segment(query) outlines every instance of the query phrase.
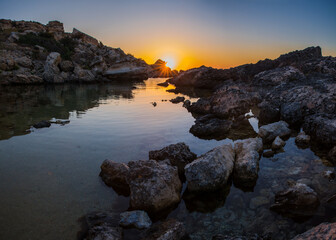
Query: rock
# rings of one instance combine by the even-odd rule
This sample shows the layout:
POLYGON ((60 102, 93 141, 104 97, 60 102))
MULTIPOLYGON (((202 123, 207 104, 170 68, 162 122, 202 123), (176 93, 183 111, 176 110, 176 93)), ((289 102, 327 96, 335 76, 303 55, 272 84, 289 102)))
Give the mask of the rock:
POLYGON ((250 187, 254 186, 256 182, 258 177, 259 165, 260 154, 263 149, 262 138, 249 138, 239 142, 235 142, 234 148, 236 156, 236 160, 234 166, 234 174, 233 178, 234 182, 237 186, 250 187))
POLYGON ((280 119, 280 111, 279 106, 276 105, 267 101, 264 101, 257 105, 260 111, 259 114, 259 122, 262 124, 267 124, 279 121, 280 119))
POLYGON ((280 122, 277 122, 262 126, 259 129, 259 135, 263 140, 264 142, 269 143, 267 142, 272 142, 277 136, 281 137, 285 137, 289 135, 290 135, 291 131, 288 127, 288 125, 287 123, 283 121, 278 121, 280 122))
POLYGON ((164 82, 156 84, 159 86, 168 87, 169 83, 166 81, 164 82))
POLYGON ((70 122, 70 120, 63 120, 57 119, 59 120, 56 120, 48 121, 53 124, 58 124, 63 125, 71 123, 70 122))
POLYGON ((302 217, 309 216, 313 215, 315 211, 319 204, 319 200, 316 192, 305 184, 301 183, 295 183, 291 185, 287 190, 276 193, 275 198, 275 203, 271 206, 271 210, 281 213, 290 217, 302 217))
POLYGON ((55 52, 51 52, 48 56, 44 65, 44 68, 43 79, 48 82, 52 82, 56 83, 63 82, 65 81, 60 77, 60 71, 58 67, 58 66, 61 61, 61 56, 59 53, 55 52))
POLYGON ((77 38, 81 40, 83 43, 87 43, 97 46, 99 46, 99 44, 98 40, 82 32, 75 28, 73 28, 73 32, 71 34, 73 38, 77 38))
POLYGON ((329 239, 331 240, 335 238, 336 234, 336 223, 322 223, 317 226, 303 233, 298 235, 291 240, 325 240, 329 239))
POLYGON ((127 177, 129 173, 129 168, 126 164, 122 163, 118 163, 111 160, 106 160, 102 163, 101 168, 100 176, 105 183, 107 185, 113 187, 114 190, 119 194, 128 196, 130 194, 130 190, 129 185, 127 182, 127 177))
POLYGON ((214 191, 226 185, 229 178, 233 170, 234 160, 235 155, 232 146, 229 144, 217 147, 206 153, 201 156, 192 162, 185 166, 185 173, 188 184, 188 190, 192 192, 214 191))
POLYGON ((148 212, 157 212, 173 206, 180 202, 180 193, 182 188, 182 184, 178 176, 178 172, 177 168, 163 163, 161 164, 154 160, 139 160, 141 161, 129 162, 128 166, 130 169, 127 179, 130 187, 130 208, 135 209, 144 210, 148 212))
POLYGON ((328 155, 328 159, 334 164, 336 164, 336 146, 334 147, 329 151, 328 155))
POLYGON ((65 72, 72 72, 74 70, 74 66, 72 62, 68 60, 64 60, 66 61, 62 61, 60 64, 60 69, 65 72))
POLYGON ((157 106, 157 103, 155 102, 150 103, 155 107, 157 106))
POLYGON ((44 121, 41 121, 33 125, 34 128, 41 128, 50 127, 51 125, 49 121, 42 120, 44 121))
POLYGON ((141 239, 146 240, 179 240, 183 239, 186 235, 186 231, 183 223, 177 221, 177 220, 173 219, 169 219, 164 221, 163 222, 154 224, 151 228, 146 231, 145 236, 141 239))
POLYGON ((296 146, 297 144, 300 147, 308 147, 310 140, 310 136, 306 134, 304 133, 306 132, 300 132, 295 139, 296 146))
POLYGON ((283 148, 286 144, 286 142, 282 140, 278 135, 272 143, 272 149, 274 150, 278 150, 283 148))
MULTIPOLYGON (((245 236, 239 235, 233 235, 235 234, 227 235, 218 234, 214 236, 213 235, 212 240, 261 240, 265 239, 256 234, 250 235, 243 235, 245 236)), ((266 239, 268 239, 267 237, 266 239)))
POLYGON ((330 114, 317 114, 305 118, 303 126, 304 131, 311 136, 311 138, 315 140, 318 144, 319 143, 323 144, 323 146, 328 147, 328 146, 332 147, 336 145, 336 119, 334 115, 330 114))
POLYGON ((323 172, 323 176, 329 180, 334 180, 336 176, 335 173, 335 172, 328 170, 323 172))
POLYGON ((189 146, 182 142, 176 144, 172 144, 159 150, 149 152, 149 159, 157 160, 158 161, 162 161, 168 159, 171 165, 175 166, 178 168, 179 176, 184 175, 184 170, 185 166, 195 160, 197 156, 196 154, 190 151, 189 146))
POLYGON ((183 102, 185 99, 184 97, 179 96, 175 98, 170 100, 169 101, 176 104, 177 103, 183 102))
POLYGON ((269 158, 274 156, 275 152, 272 150, 266 150, 263 154, 264 157, 269 158))
POLYGON ((46 24, 48 32, 53 33, 57 33, 59 32, 64 33, 64 28, 63 23, 62 23, 58 21, 49 21, 47 25, 46 24))
POLYGON ((88 214, 85 218, 88 229, 87 234, 84 240, 122 240, 122 238, 123 232, 121 227, 115 226, 114 220, 112 215, 108 213, 91 213, 93 214, 88 214))
POLYGON ((190 100, 185 100, 183 103, 183 107, 187 108, 190 107, 191 103, 190 100))
POLYGON ((195 123, 190 129, 190 133, 200 138, 221 138, 222 136, 226 136, 226 134, 228 134, 230 130, 232 125, 232 121, 223 119, 216 118, 212 115, 209 114, 196 119, 195 123))
POLYGON ((74 71, 74 80, 87 82, 91 82, 95 80, 95 76, 92 71, 91 71, 87 69, 83 69, 79 66, 75 66, 74 71))
POLYGON ((137 210, 135 211, 130 211, 124 212, 120 214, 120 220, 119 225, 125 228, 131 228, 136 227, 134 228, 142 229, 149 228, 152 224, 152 223, 147 213, 143 211, 137 210))
POLYGON ((18 65, 23 67, 28 68, 32 67, 32 60, 26 56, 22 56, 24 57, 16 58, 15 60, 18 65))
POLYGON ((126 67, 116 68, 111 68, 107 70, 103 73, 103 76, 111 80, 116 79, 127 79, 144 80, 148 78, 148 75, 146 71, 146 68, 142 67, 130 67, 124 66, 126 67))

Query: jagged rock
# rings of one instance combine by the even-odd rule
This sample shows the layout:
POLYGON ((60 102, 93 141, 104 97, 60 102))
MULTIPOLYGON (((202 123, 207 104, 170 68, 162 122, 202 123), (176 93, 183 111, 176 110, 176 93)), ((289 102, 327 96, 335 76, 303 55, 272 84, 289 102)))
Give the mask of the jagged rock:
POLYGON ((185 100, 183 103, 183 107, 188 108, 189 108, 191 104, 190 100, 185 100))
POLYGON ((291 240, 331 240, 335 238, 336 234, 336 223, 322 223, 317 226, 303 233, 298 235, 291 240))
POLYGON ((80 39, 83 43, 87 43, 92 44, 96 46, 100 45, 99 44, 98 40, 90 36, 89 35, 82 32, 75 28, 73 28, 73 32, 71 33, 72 37, 80 39))
POLYGON ((232 124, 232 121, 223 119, 216 118, 215 119, 213 115, 208 114, 196 119, 195 124, 191 127, 190 132, 196 136, 201 138, 205 138, 209 137, 210 138, 214 138, 223 136, 229 132, 231 128, 232 124))
POLYGON ((166 81, 164 82, 156 84, 159 86, 168 87, 169 83, 166 81))
POLYGON ((44 121, 41 121, 33 125, 34 128, 41 128, 50 127, 51 125, 49 121, 42 120, 44 121))
POLYGON ((131 228, 136 227, 134 228, 142 229, 149 228, 152 224, 152 223, 147 213, 143 211, 137 210, 133 211, 130 211, 124 212, 120 214, 120 220, 119 225, 125 228, 131 228))
POLYGON ((126 164, 122 163, 113 162, 112 160, 106 160, 102 163, 101 167, 101 170, 100 175, 105 184, 112 187, 117 193, 128 196, 130 193, 129 185, 127 182, 127 177, 129 173, 129 168, 126 164))
POLYGON ((183 239, 186 235, 186 231, 183 223, 180 222, 174 219, 170 219, 163 221, 164 222, 154 224, 151 228, 148 229, 144 235, 146 235, 141 239, 146 240, 179 240, 183 239))
POLYGON ((317 142, 322 144, 326 147, 330 146, 335 146, 336 144, 336 119, 334 115, 328 114, 316 114, 318 115, 313 115, 305 118, 303 126, 304 131, 308 134, 317 142))
POLYGON ((64 32, 64 28, 63 23, 62 23, 58 21, 49 21, 47 25, 46 24, 48 32, 52 33, 59 32, 63 33, 64 32))
POLYGON ((168 159, 171 165, 178 167, 179 175, 184 175, 184 167, 189 163, 196 159, 197 155, 195 153, 191 152, 189 148, 185 143, 181 142, 176 144, 172 144, 159 150, 149 152, 149 159, 157 160, 158 161, 162 161, 168 159))
POLYGON ((234 168, 234 176, 233 180, 236 185, 244 187, 250 187, 254 186, 256 182, 258 177, 259 165, 260 154, 263 149, 263 144, 261 138, 249 138, 235 143, 234 150, 235 150, 236 158, 234 168))
POLYGON ((288 127, 288 125, 287 123, 283 121, 278 121, 280 122, 277 122, 262 126, 259 129, 259 135, 263 140, 265 142, 272 142, 277 136, 281 137, 285 137, 289 135, 290 135, 291 131, 288 127))
POLYGON ((129 162, 128 166, 130 169, 127 179, 130 187, 130 205, 132 209, 138 209, 153 212, 157 212, 173 206, 180 201, 180 193, 182 188, 182 184, 179 178, 177 167, 169 165, 163 163, 161 164, 154 160, 139 160, 141 161, 129 162))
POLYGON ((272 143, 272 149, 274 150, 278 150, 282 148, 286 145, 286 142, 282 140, 279 136, 277 136, 272 143))
POLYGON ((32 67, 32 60, 26 56, 22 56, 24 57, 16 58, 15 61, 18 65, 23 67, 28 68, 32 67))
POLYGON ((306 132, 300 132, 295 139, 295 143, 300 147, 307 147, 309 145, 310 141, 310 136, 306 134, 304 133, 306 132))
POLYGON ((83 81, 86 82, 90 82, 95 80, 95 76, 92 72, 92 71, 85 69, 80 68, 82 67, 76 66, 75 65, 74 72, 74 76, 75 80, 83 81))
POLYGON ((61 56, 59 53, 55 52, 51 52, 48 56, 44 65, 44 70, 43 77, 45 81, 50 82, 58 83, 60 82, 64 82, 63 78, 59 75, 60 73, 59 67, 58 66, 61 61, 61 56))
POLYGON ((89 214, 85 217, 86 223, 88 230, 84 240, 122 240, 123 232, 122 228, 115 225, 113 217, 112 214, 99 212, 100 213, 93 213, 89 214))
POLYGON ((274 156, 275 152, 272 150, 268 150, 264 152, 263 155, 264 157, 269 158, 274 156))
POLYGON ((65 72, 72 72, 74 70, 74 66, 72 62, 68 60, 64 60, 66 61, 62 61, 60 64, 60 69, 65 72))
POLYGON ((184 97, 179 96, 175 98, 170 100, 169 101, 173 103, 179 103, 184 101, 185 99, 185 97, 184 97))
POLYGON ((189 164, 185 166, 185 173, 188 184, 188 190, 192 192, 213 191, 218 189, 224 186, 227 182, 233 170, 234 160, 235 155, 233 149, 231 145, 228 144, 217 147, 206 153, 201 156, 189 164))
POLYGON ((335 165, 336 163, 336 146, 334 147, 329 151, 328 155, 328 159, 334 163, 335 165))
POLYGON ((319 204, 319 200, 316 192, 305 184, 301 183, 292 183, 287 190, 279 192, 275 195, 275 203, 270 208, 275 211, 289 216, 290 217, 298 217, 309 216, 313 215, 315 211, 319 204))

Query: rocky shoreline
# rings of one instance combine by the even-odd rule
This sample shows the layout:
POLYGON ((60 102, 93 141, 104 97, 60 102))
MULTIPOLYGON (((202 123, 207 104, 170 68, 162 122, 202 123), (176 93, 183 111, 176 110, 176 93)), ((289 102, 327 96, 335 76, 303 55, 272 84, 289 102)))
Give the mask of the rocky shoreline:
POLYGON ((92 37, 74 28, 71 33, 64 32, 64 28, 62 23, 58 21, 51 21, 45 25, 37 22, 21 21, 15 21, 0 19, 0 85, 17 84, 30 84, 53 83, 76 82, 89 82, 112 81, 116 79, 133 80, 145 80, 149 77, 172 77, 179 73, 175 70, 171 70, 164 61, 160 60, 149 66, 144 60, 136 58, 130 54, 126 54, 119 48, 113 48, 103 45, 103 43, 92 37))

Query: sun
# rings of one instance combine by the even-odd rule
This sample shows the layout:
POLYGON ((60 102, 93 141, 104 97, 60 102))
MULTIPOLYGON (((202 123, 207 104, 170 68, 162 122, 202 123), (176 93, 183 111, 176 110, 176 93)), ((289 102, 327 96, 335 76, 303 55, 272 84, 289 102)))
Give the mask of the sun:
POLYGON ((174 69, 176 66, 176 62, 174 58, 172 57, 165 57, 162 59, 166 62, 166 66, 172 69, 174 69))

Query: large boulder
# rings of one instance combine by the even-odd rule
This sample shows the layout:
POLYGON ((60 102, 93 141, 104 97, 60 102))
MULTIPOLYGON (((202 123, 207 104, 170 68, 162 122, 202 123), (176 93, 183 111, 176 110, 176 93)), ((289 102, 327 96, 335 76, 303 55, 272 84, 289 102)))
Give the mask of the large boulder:
POLYGON ((329 114, 317 114, 305 118, 303 126, 304 131, 311 136, 312 139, 326 147, 331 147, 335 145, 336 145, 336 119, 335 115, 329 114))
POLYGON ((152 223, 147 213, 143 211, 139 210, 134 210, 136 211, 130 211, 124 212, 120 214, 120 218, 119 225, 125 228, 132 228, 134 227, 139 229, 143 229, 148 228, 150 227, 152 223))
POLYGON ((186 236, 186 231, 183 223, 180 222, 174 219, 169 219, 162 222, 154 224, 151 228, 146 231, 142 239, 145 240, 180 240, 185 238, 186 236))
POLYGON ((179 202, 182 185, 178 175, 178 171, 176 167, 162 163, 161 164, 154 160, 141 160, 139 161, 129 162, 130 171, 127 177, 127 182, 129 183, 130 191, 130 205, 132 209, 137 209, 144 210, 148 212, 157 212, 173 206, 179 202))
POLYGON ((64 81, 62 77, 60 75, 60 70, 58 66, 60 64, 61 60, 61 55, 57 52, 51 52, 48 56, 45 62, 44 67, 43 79, 48 82, 59 83, 64 81))
POLYGON ((189 164, 185 168, 185 173, 188 184, 188 190, 192 192, 214 191, 224 186, 227 182, 233 170, 234 160, 235 155, 233 148, 230 144, 226 144, 215 148, 208 152, 204 154, 189 164))
POLYGON ((100 176, 105 183, 105 184, 112 187, 117 193, 128 196, 130 192, 129 185, 127 182, 127 177, 129 173, 129 168, 126 164, 122 163, 115 162, 111 160, 106 160, 102 163, 101 168, 100 176))
POLYGON ((330 240, 335 239, 336 235, 336 223, 322 223, 317 226, 303 233, 298 235, 291 240, 330 240))
POLYGON ((291 183, 288 189, 280 192, 276 193, 275 198, 275 203, 270 208, 275 211, 294 218, 298 217, 302 217, 309 216, 313 215, 315 211, 319 204, 319 200, 317 194, 313 189, 302 183, 291 183))
POLYGON ((290 135, 291 131, 287 123, 283 121, 278 121, 280 122, 277 122, 265 125, 260 127, 259 130, 259 135, 263 140, 263 141, 268 143, 273 141, 277 136, 281 137, 285 137, 289 135, 290 135))
POLYGON ((234 148, 236 156, 234 167, 234 183, 239 186, 246 187, 250 187, 254 186, 256 182, 258 177, 259 165, 260 154, 263 149, 263 144, 261 138, 249 138, 236 143, 234 148))
POLYGON ((189 148, 185 143, 181 142, 176 144, 172 144, 159 150, 151 151, 149 153, 149 159, 151 159, 159 161, 163 161, 167 159, 169 160, 170 164, 177 167, 179 172, 180 176, 184 174, 184 167, 189 163, 196 159, 197 155, 195 153, 191 152, 189 148))

